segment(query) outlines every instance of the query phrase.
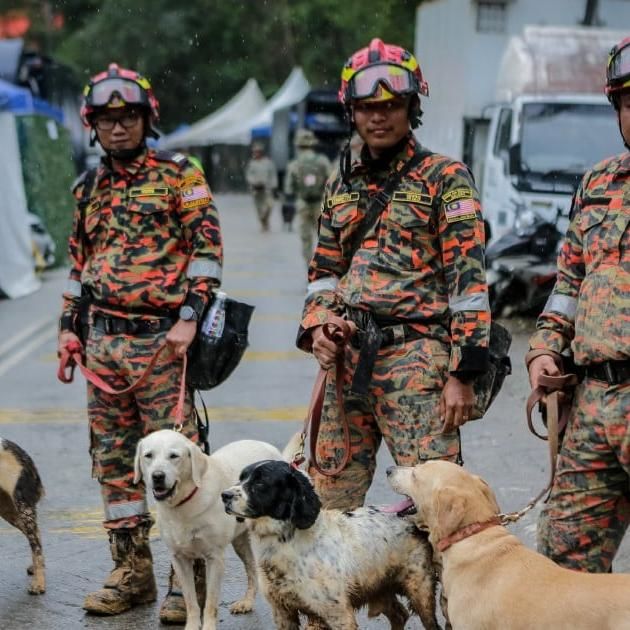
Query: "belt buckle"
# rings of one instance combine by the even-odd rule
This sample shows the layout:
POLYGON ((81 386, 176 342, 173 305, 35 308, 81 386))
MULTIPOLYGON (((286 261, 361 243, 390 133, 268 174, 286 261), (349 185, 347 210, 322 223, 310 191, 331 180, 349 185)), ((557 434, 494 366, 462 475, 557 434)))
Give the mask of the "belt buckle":
POLYGON ((158 319, 152 319, 150 320, 146 320, 146 325, 149 331, 153 333, 156 333, 160 331, 160 320, 158 319))

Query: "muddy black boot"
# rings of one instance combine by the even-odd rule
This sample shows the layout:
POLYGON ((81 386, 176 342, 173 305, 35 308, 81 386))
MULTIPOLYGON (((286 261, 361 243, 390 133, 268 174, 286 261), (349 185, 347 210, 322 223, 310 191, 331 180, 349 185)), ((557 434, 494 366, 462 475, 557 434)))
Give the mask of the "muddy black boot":
MULTIPOLYGON (((180 582, 171 565, 170 570, 168 588, 167 594, 162 602, 159 613, 159 618, 162 623, 166 625, 185 625, 187 617, 186 614, 186 609, 180 582)), ((203 611, 205 600, 205 562, 202 560, 194 560, 195 585, 197 593, 197 599, 200 607, 203 611)))
POLYGON ((104 615, 116 615, 126 611, 137 605, 153 602, 158 598, 152 563, 152 557, 149 544, 149 525, 144 524, 132 529, 109 530, 111 556, 115 565, 102 588, 86 596, 83 607, 89 614, 104 615))

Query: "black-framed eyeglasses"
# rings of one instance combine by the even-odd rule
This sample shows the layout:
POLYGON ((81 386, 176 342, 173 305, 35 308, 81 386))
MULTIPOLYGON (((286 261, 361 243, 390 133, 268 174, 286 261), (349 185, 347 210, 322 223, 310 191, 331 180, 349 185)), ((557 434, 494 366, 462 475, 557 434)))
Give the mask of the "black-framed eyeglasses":
POLYGON ((103 131, 112 131, 117 122, 125 129, 133 128, 141 118, 141 114, 138 112, 130 112, 119 117, 101 116, 95 118, 94 123, 97 129, 103 131))

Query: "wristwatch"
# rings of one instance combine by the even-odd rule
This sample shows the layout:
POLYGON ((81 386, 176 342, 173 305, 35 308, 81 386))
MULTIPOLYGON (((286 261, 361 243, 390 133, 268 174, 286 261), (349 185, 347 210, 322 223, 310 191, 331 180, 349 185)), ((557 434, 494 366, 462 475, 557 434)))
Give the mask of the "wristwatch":
POLYGON ((197 313, 192 306, 188 305, 182 305, 179 310, 179 319, 186 321, 198 321, 198 317, 197 313))

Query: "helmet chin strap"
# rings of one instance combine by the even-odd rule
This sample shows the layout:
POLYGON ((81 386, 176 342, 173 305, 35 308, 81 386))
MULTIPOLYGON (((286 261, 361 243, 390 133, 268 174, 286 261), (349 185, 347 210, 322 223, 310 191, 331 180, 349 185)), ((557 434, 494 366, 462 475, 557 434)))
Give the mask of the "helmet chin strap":
POLYGON ((130 162, 136 158, 145 150, 146 146, 144 138, 141 143, 136 148, 130 149, 118 149, 120 150, 105 149, 105 152, 109 158, 114 159, 120 162, 130 162))

